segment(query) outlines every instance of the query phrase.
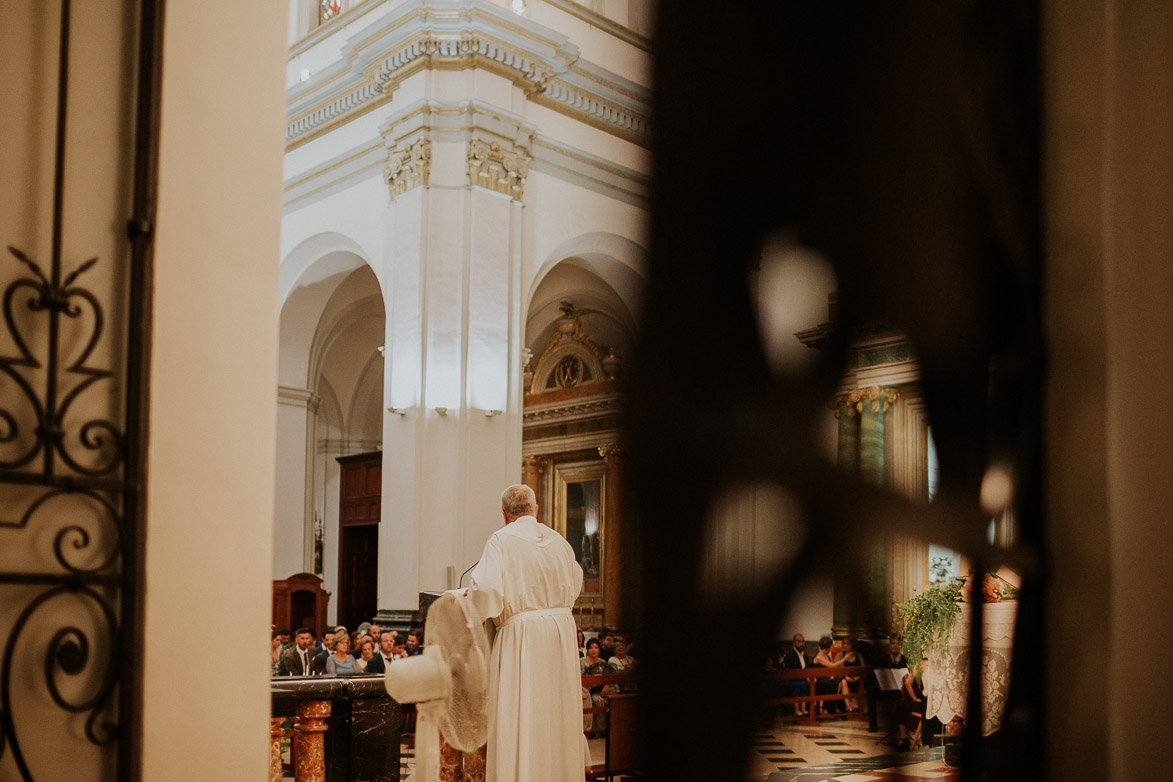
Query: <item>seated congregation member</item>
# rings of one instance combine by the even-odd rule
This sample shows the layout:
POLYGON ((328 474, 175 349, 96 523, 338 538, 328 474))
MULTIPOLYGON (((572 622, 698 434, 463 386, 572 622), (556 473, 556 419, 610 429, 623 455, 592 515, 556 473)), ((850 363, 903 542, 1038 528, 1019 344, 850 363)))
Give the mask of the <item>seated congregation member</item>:
POLYGON ((350 637, 345 633, 340 633, 335 635, 334 644, 334 653, 327 659, 325 671, 327 675, 352 675, 358 673, 355 659, 350 654, 350 637))
POLYGON ((395 639, 391 632, 383 632, 380 637, 378 648, 375 652, 371 660, 366 664, 365 672, 381 674, 385 672, 387 666, 388 666, 397 659, 394 654, 394 643, 395 639))
POLYGON ((584 656, 585 658, 584 643, 584 634, 580 628, 577 632, 578 655, 581 660, 584 656))
POLYGON ((877 702, 882 701, 890 701, 897 700, 900 696, 900 689, 890 689, 892 677, 884 677, 885 684, 881 684, 877 671, 884 669, 898 669, 907 668, 907 662, 902 652, 902 642, 899 636, 892 632, 887 649, 874 661, 875 671, 865 679, 865 687, 867 695, 869 730, 875 732, 879 727, 877 702))
POLYGON ((636 663, 635 658, 629 656, 627 652, 627 645, 626 641, 622 636, 616 635, 613 639, 613 646, 614 652, 612 656, 608 661, 608 665, 612 673, 626 673, 631 671, 634 667, 636 663))
POLYGON ((613 631, 604 628, 599 635, 601 645, 600 650, 600 657, 605 661, 609 660, 614 653, 614 648, 613 643, 614 639, 614 635, 613 631))
MULTIPOLYGON (((813 664, 805 650, 805 639, 802 633, 797 633, 793 636, 791 648, 784 653, 781 659, 781 667, 790 670, 810 668, 813 664)), ((781 682, 785 687, 785 694, 792 697, 800 697, 809 693, 809 686, 806 680, 794 680, 781 682)), ((794 716, 809 716, 809 705, 805 703, 799 703, 794 706, 794 716)))
POLYGON ((272 632, 271 647, 271 675, 274 676, 278 675, 278 671, 280 666, 282 649, 281 639, 278 632, 275 628, 272 632))
MULTIPOLYGON (((813 667, 831 668, 840 667, 840 663, 836 662, 831 652, 833 641, 830 635, 820 636, 819 643, 820 649, 813 661, 813 667)), ((816 679, 816 694, 834 694, 838 693, 841 680, 838 676, 816 679)), ((841 710, 843 702, 828 701, 820 704, 825 707, 824 711, 828 713, 835 713, 841 710)))
MULTIPOLYGON (((603 675, 609 673, 607 662, 600 657, 601 644, 598 638, 591 638, 586 643, 586 656, 580 660, 580 668, 583 675, 603 675)), ((589 688, 589 692, 593 708, 604 708, 606 704, 603 685, 596 685, 589 688)), ((594 714, 591 728, 592 732, 603 732, 606 728, 606 713, 594 714)))
POLYGON ((422 642, 422 632, 418 630, 413 630, 408 633, 405 648, 406 656, 414 656, 419 654, 423 651, 422 642))
POLYGON ((282 664, 285 674, 294 676, 315 675, 321 672, 322 668, 318 667, 318 659, 313 650, 314 637, 311 628, 303 627, 296 632, 294 646, 287 650, 282 657, 282 664))
POLYGON ((370 636, 363 636, 360 642, 359 656, 356 660, 356 667, 359 672, 367 673, 367 666, 375 657, 374 643, 370 636))
POLYGON ((898 636, 894 636, 890 639, 887 653, 882 660, 881 665, 883 667, 895 669, 908 667, 907 661, 902 651, 902 639, 898 636))
POLYGON ((898 751, 906 752, 911 750, 911 740, 909 736, 909 730, 914 729, 917 721, 923 718, 924 710, 924 695, 921 685, 915 678, 912 673, 907 673, 903 678, 900 703, 897 711, 898 751))
MULTIPOLYGON (((843 654, 836 662, 845 667, 861 666, 865 664, 861 654, 857 649, 857 641, 853 635, 849 635, 843 639, 843 654)), ((861 691, 861 676, 845 676, 840 680, 839 689, 839 694, 847 694, 861 691)), ((859 701, 855 699, 845 701, 847 711, 852 712, 859 710, 859 701)))

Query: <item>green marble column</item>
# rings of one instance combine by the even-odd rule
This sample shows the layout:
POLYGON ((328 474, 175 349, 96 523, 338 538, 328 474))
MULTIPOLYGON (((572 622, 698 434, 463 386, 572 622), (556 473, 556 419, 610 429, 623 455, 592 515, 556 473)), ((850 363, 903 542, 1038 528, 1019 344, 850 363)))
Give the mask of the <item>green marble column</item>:
POLYGON ((837 455, 839 468, 851 474, 856 473, 859 467, 860 445, 860 420, 856 413, 853 402, 845 395, 838 398, 834 407, 836 417, 838 421, 838 444, 837 455))
POLYGON ((887 400, 879 398, 877 388, 865 389, 865 394, 859 403, 859 474, 863 480, 874 485, 883 486, 885 482, 885 413, 887 406, 887 400), (877 398, 871 398, 872 394, 876 394, 877 398))
MULTIPOLYGON (((838 459, 840 468, 857 474, 866 482, 879 486, 886 485, 885 438, 885 418, 888 407, 897 397, 896 389, 885 387, 870 387, 854 390, 836 400, 836 413, 839 420, 838 459)), ((886 633, 889 622, 885 546, 880 542, 869 546, 856 558, 844 563, 845 570, 836 571, 833 625, 833 632, 837 637, 849 633, 868 635, 886 633)))

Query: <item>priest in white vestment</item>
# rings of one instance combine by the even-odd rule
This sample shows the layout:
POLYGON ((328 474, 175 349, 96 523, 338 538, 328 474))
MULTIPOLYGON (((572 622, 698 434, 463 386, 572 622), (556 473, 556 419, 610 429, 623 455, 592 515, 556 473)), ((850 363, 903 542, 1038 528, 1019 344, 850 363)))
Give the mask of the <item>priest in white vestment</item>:
POLYGON ((527 485, 510 486, 502 495, 502 513, 506 524, 491 536, 471 577, 469 595, 482 616, 493 621, 496 631, 491 648, 486 782, 582 782, 585 764, 581 688, 575 624, 571 609, 583 585, 583 573, 568 542, 558 533, 536 520, 536 496, 527 485))

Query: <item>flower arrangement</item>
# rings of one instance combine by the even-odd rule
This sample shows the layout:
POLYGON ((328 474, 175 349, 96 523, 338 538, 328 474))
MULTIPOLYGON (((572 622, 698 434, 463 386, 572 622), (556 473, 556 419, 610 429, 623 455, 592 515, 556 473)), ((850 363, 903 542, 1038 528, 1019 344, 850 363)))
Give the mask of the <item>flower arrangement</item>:
POLYGON ((903 650, 918 681, 921 673, 920 661, 933 652, 944 655, 956 619, 960 612, 960 604, 965 578, 955 579, 934 583, 907 601, 896 606, 896 622, 903 641, 903 650))
MULTIPOLYGON (((947 649, 948 641, 957 617, 960 613, 960 603, 973 601, 975 577, 972 573, 968 576, 940 580, 905 602, 895 606, 895 624, 902 637, 904 654, 919 681, 920 661, 933 652, 943 656, 947 649)), ((1017 599, 1017 588, 995 573, 983 574, 981 585, 982 601, 986 603, 1017 599)))

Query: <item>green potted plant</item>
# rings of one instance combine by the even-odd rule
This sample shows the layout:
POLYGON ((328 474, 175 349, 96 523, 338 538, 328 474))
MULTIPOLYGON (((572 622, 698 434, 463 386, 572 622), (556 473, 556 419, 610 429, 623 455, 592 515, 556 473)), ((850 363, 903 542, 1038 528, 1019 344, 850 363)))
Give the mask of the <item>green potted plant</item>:
POLYGON ((960 609, 964 578, 955 578, 934 583, 907 601, 897 606, 896 617, 903 644, 903 650, 914 676, 919 680, 922 672, 920 662, 932 652, 942 655, 946 652, 949 638, 960 609))

